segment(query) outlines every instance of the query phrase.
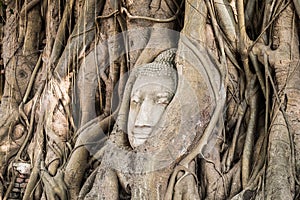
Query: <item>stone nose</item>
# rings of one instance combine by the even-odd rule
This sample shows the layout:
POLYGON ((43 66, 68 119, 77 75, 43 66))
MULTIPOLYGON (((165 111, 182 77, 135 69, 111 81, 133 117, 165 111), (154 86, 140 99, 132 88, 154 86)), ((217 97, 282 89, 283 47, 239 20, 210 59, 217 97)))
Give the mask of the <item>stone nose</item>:
POLYGON ((152 117, 151 116, 153 109, 153 103, 149 100, 145 99, 142 103, 139 110, 135 123, 135 127, 140 128, 148 127, 152 127, 153 125, 152 117))

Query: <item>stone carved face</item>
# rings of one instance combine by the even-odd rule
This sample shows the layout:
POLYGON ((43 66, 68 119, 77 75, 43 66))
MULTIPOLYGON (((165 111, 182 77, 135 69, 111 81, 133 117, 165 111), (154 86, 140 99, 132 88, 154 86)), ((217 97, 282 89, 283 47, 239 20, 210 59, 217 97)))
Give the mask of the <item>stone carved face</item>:
POLYGON ((176 83, 174 79, 170 76, 139 76, 133 86, 131 94, 130 107, 128 118, 127 130, 130 144, 132 148, 136 148, 137 146, 141 145, 150 137, 152 132, 158 123, 166 108, 172 99, 175 93, 176 87, 176 83))

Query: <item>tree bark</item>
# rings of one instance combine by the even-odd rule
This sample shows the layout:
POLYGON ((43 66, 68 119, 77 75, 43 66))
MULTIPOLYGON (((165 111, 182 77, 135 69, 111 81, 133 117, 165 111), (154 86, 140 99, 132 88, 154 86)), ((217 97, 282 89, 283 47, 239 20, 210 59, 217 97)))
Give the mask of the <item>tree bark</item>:
MULTIPOLYGON (((0 44, 1 48, 0 77, 0 199, 73 199, 98 198, 108 196, 112 199, 140 199, 142 194, 148 194, 154 199, 298 199, 300 195, 299 183, 300 165, 300 110, 299 17, 300 7, 298 1, 206 0, 144 0, 140 1, 126 0, 119 1, 73 0, 29 0, 11 1, 0 1, 0 44), (114 133, 119 131, 118 122, 126 118, 120 110, 121 103, 131 97, 126 85, 134 84, 127 78, 139 67, 151 63, 164 51, 173 48, 177 49, 175 64, 180 80, 184 79, 192 89, 177 93, 183 101, 180 108, 171 104, 169 120, 175 115, 184 114, 189 105, 201 110, 195 124, 195 138, 185 153, 175 159, 172 165, 149 174, 127 175, 109 168, 107 172, 101 168, 108 151, 107 140, 116 142, 128 147, 127 140, 114 133), (19 166, 30 166, 29 175, 25 175, 19 166), (125 179, 134 186, 131 192, 123 183, 125 179), (16 182, 25 179, 22 187, 16 182), (156 180, 160 180, 159 186, 153 185, 156 180), (193 97, 201 103, 192 102, 193 97), (145 185, 142 178, 148 181, 145 185)), ((173 125, 164 129, 165 133, 172 129, 174 133, 181 128, 173 125)), ((174 155, 183 142, 179 142, 172 150, 174 155)), ((194 132, 185 131, 183 135, 189 138, 194 132)), ((188 121, 190 116, 185 116, 178 124, 188 121)), ((150 147, 160 146, 158 141, 150 147)))

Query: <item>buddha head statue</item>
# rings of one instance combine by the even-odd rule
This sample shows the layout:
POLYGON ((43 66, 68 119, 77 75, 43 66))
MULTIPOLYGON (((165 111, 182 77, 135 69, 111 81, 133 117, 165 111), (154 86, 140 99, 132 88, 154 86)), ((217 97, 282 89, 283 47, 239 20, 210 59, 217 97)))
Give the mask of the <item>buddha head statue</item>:
POLYGON ((198 91, 199 87, 206 86, 207 82, 195 68, 186 66, 192 66, 187 62, 183 64, 178 62, 184 57, 176 56, 177 65, 175 65, 174 60, 175 55, 178 54, 177 49, 169 49, 159 54, 153 62, 135 67, 130 73, 122 96, 122 100, 114 127, 107 140, 105 154, 103 161, 106 165, 124 173, 137 174, 162 169, 173 164, 188 151, 193 148, 195 143, 199 140, 210 118, 211 109, 213 105, 210 100, 210 93, 206 89, 198 91), (191 72, 188 76, 183 76, 186 71, 191 72))
POLYGON ((159 55, 153 62, 139 67, 134 74, 136 78, 131 90, 127 126, 128 141, 133 149, 142 144, 149 138, 152 137, 152 133, 158 124, 166 108, 171 101, 176 91, 177 83, 177 72, 174 68, 173 60, 174 60, 175 50, 167 50, 159 55))

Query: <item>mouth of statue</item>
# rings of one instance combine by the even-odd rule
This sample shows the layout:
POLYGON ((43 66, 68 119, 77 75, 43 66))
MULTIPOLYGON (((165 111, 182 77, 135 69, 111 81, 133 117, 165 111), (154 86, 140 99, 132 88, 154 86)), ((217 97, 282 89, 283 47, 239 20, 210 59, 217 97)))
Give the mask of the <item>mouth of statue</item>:
POLYGON ((133 136, 137 141, 138 139, 140 144, 142 143, 149 138, 151 134, 153 129, 151 128, 153 127, 145 127, 141 128, 135 128, 133 132, 133 136))

